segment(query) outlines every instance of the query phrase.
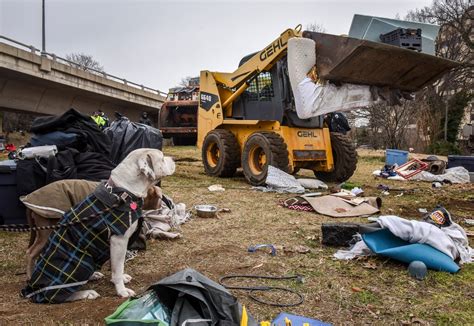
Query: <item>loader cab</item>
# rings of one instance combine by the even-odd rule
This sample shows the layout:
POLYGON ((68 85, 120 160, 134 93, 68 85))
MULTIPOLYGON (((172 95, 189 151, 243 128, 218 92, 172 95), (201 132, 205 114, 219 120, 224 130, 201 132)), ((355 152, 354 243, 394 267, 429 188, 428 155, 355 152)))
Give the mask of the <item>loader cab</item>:
MULTIPOLYGON (((236 119, 245 120, 279 121, 282 126, 306 128, 323 128, 323 117, 321 116, 308 119, 299 119, 295 110, 293 95, 288 75, 286 56, 285 56, 271 67, 270 71, 262 71, 250 81, 248 88, 242 94, 233 104, 232 118, 236 119)), ((238 66, 240 66, 252 57, 256 53, 252 53, 241 60, 238 66)))

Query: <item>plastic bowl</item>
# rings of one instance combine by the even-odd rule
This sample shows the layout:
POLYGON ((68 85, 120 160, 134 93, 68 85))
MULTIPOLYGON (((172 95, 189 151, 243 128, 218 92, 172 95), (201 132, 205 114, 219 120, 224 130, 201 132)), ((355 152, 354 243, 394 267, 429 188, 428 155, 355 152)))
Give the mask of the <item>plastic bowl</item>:
POLYGON ((217 216, 217 212, 218 210, 216 206, 210 205, 196 205, 195 208, 196 212, 198 217, 205 218, 213 218, 217 216))

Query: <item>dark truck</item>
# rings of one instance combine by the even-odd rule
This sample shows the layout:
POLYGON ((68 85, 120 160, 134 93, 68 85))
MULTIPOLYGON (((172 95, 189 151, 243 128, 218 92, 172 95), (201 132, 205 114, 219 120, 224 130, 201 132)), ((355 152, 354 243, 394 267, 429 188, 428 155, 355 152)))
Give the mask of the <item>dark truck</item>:
POLYGON ((171 88, 169 91, 166 102, 161 107, 159 118, 159 126, 164 138, 172 138, 174 145, 195 145, 197 140, 197 114, 198 106, 199 84, 199 77, 195 78, 191 78, 188 83, 188 86, 171 88))

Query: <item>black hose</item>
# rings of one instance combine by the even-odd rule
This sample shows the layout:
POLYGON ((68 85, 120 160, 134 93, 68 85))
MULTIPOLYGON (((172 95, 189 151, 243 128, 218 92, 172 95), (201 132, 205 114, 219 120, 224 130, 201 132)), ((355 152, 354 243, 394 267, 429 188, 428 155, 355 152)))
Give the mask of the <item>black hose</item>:
POLYGON ((298 283, 303 283, 303 277, 299 275, 281 276, 271 276, 253 275, 237 274, 235 275, 228 275, 224 276, 219 279, 219 284, 223 286, 228 289, 242 290, 249 291, 248 296, 255 301, 260 303, 277 307, 290 307, 299 305, 303 303, 304 299, 303 295, 299 293, 294 290, 288 288, 271 286, 252 286, 248 287, 242 286, 229 286, 224 283, 225 280, 236 278, 264 279, 279 280, 294 280, 298 283), (284 303, 284 304, 272 302, 265 301, 261 299, 256 296, 256 292, 262 292, 265 291, 277 291, 290 293, 295 295, 298 297, 298 301, 291 303, 284 303))

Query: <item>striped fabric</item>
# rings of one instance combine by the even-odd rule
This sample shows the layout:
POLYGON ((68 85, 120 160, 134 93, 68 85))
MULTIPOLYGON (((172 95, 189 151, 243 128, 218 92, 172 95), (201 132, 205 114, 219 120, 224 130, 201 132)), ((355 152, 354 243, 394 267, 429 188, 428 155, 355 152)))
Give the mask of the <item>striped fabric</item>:
MULTIPOLYGON (((45 247, 37 262, 31 279, 22 291, 22 295, 37 303, 62 303, 73 293, 79 290, 81 286, 85 284, 93 273, 100 268, 110 257, 110 245, 109 240, 112 235, 123 235, 127 230, 141 215, 141 206, 134 210, 130 209, 130 201, 87 222, 80 223, 67 227, 62 227, 51 234, 45 247)), ((76 221, 82 217, 89 216, 100 212, 107 208, 93 193, 72 209, 64 214, 60 222, 67 222, 76 221)))

